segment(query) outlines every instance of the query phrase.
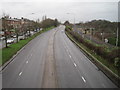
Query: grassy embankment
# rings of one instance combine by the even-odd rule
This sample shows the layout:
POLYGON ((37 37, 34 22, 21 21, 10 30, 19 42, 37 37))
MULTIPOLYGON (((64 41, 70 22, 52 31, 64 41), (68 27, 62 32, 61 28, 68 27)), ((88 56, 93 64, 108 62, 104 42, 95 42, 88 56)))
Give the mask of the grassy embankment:
POLYGON ((113 72, 118 75, 118 67, 117 69, 114 63, 114 60, 117 56, 119 58, 118 52, 118 48, 110 48, 106 46, 102 45, 95 44, 88 40, 84 39, 79 35, 76 33, 74 33, 71 29, 70 31, 70 27, 66 27, 66 34, 67 34, 75 41, 84 49, 94 57, 99 61, 113 72))
POLYGON ((26 39, 25 40, 21 40, 17 43, 11 44, 8 48, 4 48, 0 50, 0 56, 3 56, 1 57, 0 58, 0 65, 2 65, 6 62, 11 58, 12 58, 13 55, 17 53, 17 51, 18 51, 29 42, 37 36, 44 32, 45 32, 55 27, 51 27, 49 28, 43 29, 43 30, 26 39))

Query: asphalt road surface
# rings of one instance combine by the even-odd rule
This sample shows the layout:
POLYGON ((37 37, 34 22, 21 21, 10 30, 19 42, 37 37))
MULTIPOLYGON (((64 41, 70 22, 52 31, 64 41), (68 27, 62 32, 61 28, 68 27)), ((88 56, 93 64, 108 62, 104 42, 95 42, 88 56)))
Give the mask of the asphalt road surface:
POLYGON ((28 44, 25 47, 14 59, 2 72, 2 84, 3 88, 42 88, 40 87, 47 88, 95 88, 116 88, 116 85, 113 84, 111 80, 92 63, 81 51, 78 47, 71 42, 65 34, 64 30, 65 26, 60 26, 56 28, 42 34, 38 36, 34 39, 28 44))

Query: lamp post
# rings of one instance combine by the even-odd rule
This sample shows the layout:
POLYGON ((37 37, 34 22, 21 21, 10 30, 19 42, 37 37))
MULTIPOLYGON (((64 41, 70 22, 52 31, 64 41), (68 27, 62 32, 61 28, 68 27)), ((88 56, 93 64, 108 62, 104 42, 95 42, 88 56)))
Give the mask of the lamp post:
MULTIPOLYGON (((22 29, 26 27, 27 30, 29 26, 29 21, 27 20, 26 22, 22 16, 21 21, 21 29, 24 30, 22 29), (27 24, 28 24, 28 25, 27 26, 27 24)), ((27 17, 27 16, 35 14, 36 13, 28 13, 30 14, 26 14, 25 17, 27 17)), ((24 38, 26 38, 26 31, 24 31, 24 38)))
POLYGON ((92 39, 92 29, 90 27, 90 42, 92 39))
POLYGON ((90 28, 90 39, 92 42, 92 36, 95 36, 93 35, 94 33, 94 28, 90 28))
POLYGON ((118 27, 117 29, 117 33, 116 44, 116 48, 118 45, 118 27))
POLYGON ((74 28, 75 26, 75 14, 73 13, 65 13, 68 14, 72 14, 74 16, 74 20, 73 22, 74 24, 74 28))
POLYGON ((17 41, 16 41, 18 44, 18 26, 16 25, 15 27, 16 31, 16 35, 17 41))
POLYGON ((22 27, 26 25, 24 25, 25 23, 23 16, 21 19, 21 24, 20 22, 21 26, 21 31, 24 33, 22 33, 24 36, 24 40, 26 36, 25 35, 25 31, 22 29, 25 27, 22 27))
POLYGON ((26 14, 25 17, 27 17, 27 16, 35 14, 36 13, 28 13, 30 14, 26 14))
POLYGON ((104 32, 101 33, 102 39, 103 42, 104 40, 104 32))

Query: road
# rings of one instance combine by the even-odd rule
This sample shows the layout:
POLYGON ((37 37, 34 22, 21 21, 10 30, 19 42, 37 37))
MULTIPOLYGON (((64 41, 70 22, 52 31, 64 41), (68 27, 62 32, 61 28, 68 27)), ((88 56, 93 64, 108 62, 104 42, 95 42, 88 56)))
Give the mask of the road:
POLYGON ((2 76, 3 88, 51 88, 114 88, 116 87, 109 78, 94 65, 81 51, 78 47, 71 42, 65 34, 64 30, 64 26, 60 26, 43 34, 42 34, 38 36, 34 39, 28 44, 25 47, 13 60, 2 72, 2 76))

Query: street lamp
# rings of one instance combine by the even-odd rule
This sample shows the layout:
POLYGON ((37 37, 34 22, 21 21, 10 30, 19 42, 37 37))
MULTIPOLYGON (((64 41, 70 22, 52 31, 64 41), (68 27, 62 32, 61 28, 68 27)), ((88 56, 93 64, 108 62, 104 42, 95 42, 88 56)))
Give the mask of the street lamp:
POLYGON ((75 24, 75 14, 73 13, 67 13, 65 14, 70 14, 74 15, 74 26, 75 24))
POLYGON ((104 32, 101 33, 102 39, 103 42, 104 40, 104 32))
POLYGON ((90 28, 90 40, 92 40, 92 36, 94 36, 94 28, 90 28))
POLYGON ((70 14, 74 16, 74 28, 73 26, 74 29, 72 30, 75 30, 75 14, 73 13, 67 13, 65 14, 70 14))
POLYGON ((118 45, 118 27, 117 29, 117 33, 116 44, 116 48, 118 45))
POLYGON ((36 13, 28 13, 30 14, 26 14, 25 17, 27 17, 27 16, 35 14, 36 13))
MULTIPOLYGON (((26 26, 30 26, 29 25, 29 21, 26 22, 22 16, 21 24, 21 28, 23 31, 23 28, 27 27, 27 29, 29 28, 26 26), (27 25, 27 24, 28 24, 28 25, 27 25)), ((27 16, 35 14, 36 13, 28 13, 30 14, 26 14, 25 17, 27 17, 27 16)), ((26 38, 26 31, 24 31, 24 38, 26 38)))

